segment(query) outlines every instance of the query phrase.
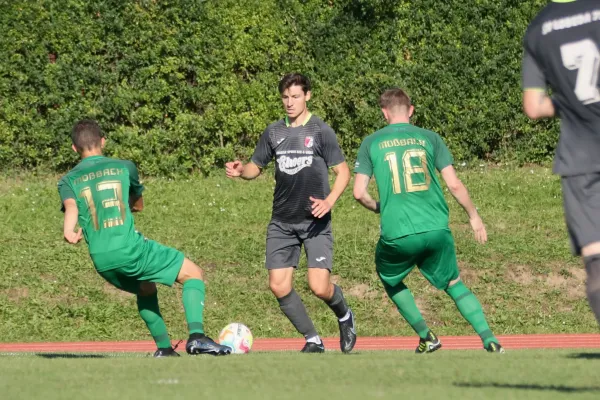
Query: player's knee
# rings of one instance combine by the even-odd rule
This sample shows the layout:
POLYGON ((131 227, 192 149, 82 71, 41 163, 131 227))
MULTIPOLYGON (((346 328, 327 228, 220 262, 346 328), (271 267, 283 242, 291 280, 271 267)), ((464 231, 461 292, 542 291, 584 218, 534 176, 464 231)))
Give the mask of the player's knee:
POLYGON ((328 280, 327 282, 311 283, 309 285, 311 290, 314 295, 322 299, 323 299, 327 300, 331 298, 333 288, 331 284, 330 284, 328 280))
POLYGON ((190 279, 196 279, 203 280, 203 270, 197 265, 190 260, 186 258, 181 268, 176 281, 182 284, 186 281, 190 279))
POLYGON ((153 282, 142 282, 140 285, 138 295, 144 297, 153 295, 157 293, 157 288, 155 283, 153 282))
POLYGON ((292 288, 291 283, 286 280, 275 279, 269 278, 269 287, 273 294, 278 298, 284 297, 291 292, 292 288))
POLYGON ((447 289, 448 288, 449 288, 455 285, 461 281, 461 280, 460 276, 455 279, 449 282, 447 289))
POLYGON ((585 257, 584 261, 587 274, 587 278, 586 287, 588 294, 594 293, 600 290, 600 254, 596 254, 591 256, 585 257))

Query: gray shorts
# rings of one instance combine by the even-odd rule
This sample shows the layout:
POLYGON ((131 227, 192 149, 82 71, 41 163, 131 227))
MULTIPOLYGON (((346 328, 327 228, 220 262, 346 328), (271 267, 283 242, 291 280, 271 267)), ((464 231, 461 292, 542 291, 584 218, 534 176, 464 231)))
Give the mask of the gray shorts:
POLYGON ((571 241, 573 254, 580 255, 583 247, 595 242, 600 242, 600 173, 592 173, 573 176, 562 177, 561 178, 566 223, 571 241))
POLYGON ((266 250, 266 256, 265 265, 267 269, 275 269, 298 266, 302 243, 304 246, 307 258, 307 263, 309 268, 321 268, 331 271, 333 258, 333 236, 331 228, 331 220, 323 221, 316 221, 297 223, 293 224, 285 223, 272 219, 267 229, 266 250))

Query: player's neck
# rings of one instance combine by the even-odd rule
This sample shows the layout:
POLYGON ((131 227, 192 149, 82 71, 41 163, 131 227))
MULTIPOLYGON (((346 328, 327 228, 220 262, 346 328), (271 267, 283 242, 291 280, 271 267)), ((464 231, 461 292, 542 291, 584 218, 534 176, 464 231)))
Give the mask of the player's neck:
POLYGON ((389 119, 388 122, 390 125, 393 124, 406 123, 410 123, 410 121, 409 117, 399 116, 394 116, 389 119))
POLYGON ((80 154, 80 156, 82 160, 87 158, 89 157, 98 156, 102 156, 102 149, 94 149, 96 150, 85 151, 80 154))
POLYGON ((301 114, 294 118, 287 117, 287 122, 289 127, 297 127, 303 125, 307 118, 310 113, 308 109, 306 108, 301 114))

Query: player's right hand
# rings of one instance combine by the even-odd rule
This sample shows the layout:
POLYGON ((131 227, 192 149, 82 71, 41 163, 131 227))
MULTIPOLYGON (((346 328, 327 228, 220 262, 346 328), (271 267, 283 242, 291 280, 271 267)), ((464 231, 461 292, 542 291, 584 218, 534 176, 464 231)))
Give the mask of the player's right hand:
POLYGON ((82 228, 81 228, 76 232, 72 231, 68 232, 64 232, 64 236, 66 241, 72 244, 75 244, 79 242, 82 238, 82 228))
POLYGON ((243 171, 243 164, 241 161, 237 160, 236 161, 225 163, 226 169, 226 173, 227 177, 232 178, 241 176, 241 175, 243 171))
POLYGON ((479 216, 475 216, 477 217, 470 218, 470 223, 473 230, 476 241, 482 244, 486 243, 487 241, 487 233, 484 225, 481 218, 479 216))

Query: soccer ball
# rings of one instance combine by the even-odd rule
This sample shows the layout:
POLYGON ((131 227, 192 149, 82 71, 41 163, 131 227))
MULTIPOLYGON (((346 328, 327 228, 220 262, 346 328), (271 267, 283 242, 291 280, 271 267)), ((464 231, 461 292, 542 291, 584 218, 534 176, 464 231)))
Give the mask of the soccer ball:
POLYGON ((253 336, 248 327, 240 323, 231 323, 222 329, 219 335, 219 344, 230 347, 232 349, 232 353, 237 354, 244 354, 249 352, 253 343, 253 336))

